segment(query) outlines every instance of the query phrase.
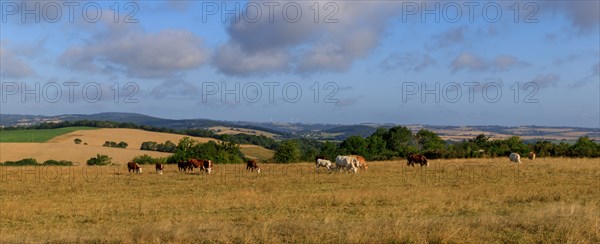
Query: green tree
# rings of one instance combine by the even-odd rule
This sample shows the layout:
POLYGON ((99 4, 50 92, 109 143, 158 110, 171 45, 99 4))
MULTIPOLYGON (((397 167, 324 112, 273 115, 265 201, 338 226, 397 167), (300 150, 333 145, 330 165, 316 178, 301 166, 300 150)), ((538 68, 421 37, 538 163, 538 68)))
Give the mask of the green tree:
POLYGON ((445 148, 445 144, 444 140, 435 133, 429 130, 421 129, 415 136, 417 143, 421 149, 422 153, 426 155, 429 158, 433 158, 433 159, 441 157, 443 153, 445 148))
POLYGON ((282 142, 275 152, 274 156, 273 157, 274 161, 278 163, 291 163, 298 162, 300 158, 300 150, 296 142, 292 140, 288 140, 283 142, 282 142))
POLYGON ((319 155, 324 156, 328 159, 333 161, 338 154, 338 149, 336 144, 332 142, 328 141, 326 141, 321 145, 321 149, 320 150, 319 155))
POLYGON ((106 155, 102 155, 98 154, 97 155, 96 157, 93 157, 87 160, 87 165, 93 166, 94 165, 98 165, 98 166, 111 164, 111 160, 113 159, 106 155))
POLYGON ((359 136, 350 136, 340 144, 340 148, 344 154, 364 155, 367 150, 367 141, 363 138, 359 136))
POLYGON ((600 156, 598 150, 598 145, 592 140, 589 137, 585 136, 584 137, 580 137, 576 142, 570 149, 570 156, 577 157, 596 157, 600 156))
POLYGON ((390 128, 384 137, 387 146, 389 150, 393 151, 397 156, 406 157, 407 154, 413 151, 415 151, 412 133, 407 127, 400 126, 390 128))

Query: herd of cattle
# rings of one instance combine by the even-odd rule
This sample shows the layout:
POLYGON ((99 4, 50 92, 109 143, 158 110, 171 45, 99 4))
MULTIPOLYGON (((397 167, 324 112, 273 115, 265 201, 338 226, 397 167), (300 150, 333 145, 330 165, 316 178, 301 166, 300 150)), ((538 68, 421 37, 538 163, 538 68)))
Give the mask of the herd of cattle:
MULTIPOLYGON (((348 172, 357 173, 359 169, 368 169, 368 166, 364 157, 357 155, 348 155, 344 156, 337 156, 335 160, 335 164, 328 160, 323 156, 315 156, 316 171, 318 172, 321 167, 331 171, 337 170, 338 172, 344 169, 348 172)), ((180 172, 194 172, 194 169, 198 169, 202 172, 210 175, 213 171, 213 164, 211 160, 192 159, 185 161, 178 162, 178 167, 180 172)), ((429 167, 429 161, 424 155, 418 154, 410 154, 407 158, 407 166, 414 166, 418 164, 422 167, 424 166, 429 167)), ((261 173, 261 169, 255 160, 251 159, 247 161, 246 170, 254 172, 261 173)), ((142 173, 142 168, 138 163, 132 162, 127 163, 128 168, 128 172, 142 173)), ((519 153, 511 153, 509 156, 510 161, 514 163, 521 164, 519 153)), ((163 174, 165 165, 161 163, 156 163, 155 167, 157 174, 163 174)), ((529 152, 528 156, 529 160, 534 160, 537 155, 533 152, 529 152)))

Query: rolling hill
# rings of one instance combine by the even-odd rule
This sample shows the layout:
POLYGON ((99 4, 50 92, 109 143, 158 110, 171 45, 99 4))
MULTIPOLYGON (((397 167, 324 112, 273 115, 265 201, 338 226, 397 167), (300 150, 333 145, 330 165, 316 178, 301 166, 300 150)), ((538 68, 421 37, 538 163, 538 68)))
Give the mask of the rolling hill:
MULTIPOLYGON (((41 162, 51 159, 60 160, 69 160, 84 165, 87 160, 97 154, 105 154, 113 158, 113 162, 121 163, 125 163, 132 160, 136 156, 146 154, 155 157, 166 157, 171 154, 167 153, 139 150, 143 142, 148 141, 154 141, 162 143, 168 140, 176 143, 186 135, 152 132, 134 129, 98 129, 90 130, 85 127, 83 131, 76 128, 63 128, 55 130, 62 131, 71 130, 71 132, 63 133, 43 142, 33 143, 27 142, 30 133, 39 133, 44 135, 48 134, 50 130, 31 130, 20 134, 23 136, 19 142, 8 142, 0 143, 0 162, 20 160, 26 158, 34 158, 41 162), (122 141, 127 142, 129 146, 125 149, 119 148, 102 147, 105 141, 111 141, 118 142, 122 141), (75 144, 73 140, 77 138, 82 140, 82 144, 75 144)), ((254 145, 240 145, 242 152, 249 157, 264 160, 272 156, 273 151, 254 145)), ((216 141, 214 138, 192 137, 191 138, 200 142, 216 141)), ((18 134, 23 131, 2 131, 1 133, 10 132, 8 133, 18 134)), ((13 141, 18 141, 15 136, 13 141)), ((40 136, 34 135, 36 138, 40 136)))
MULTIPOLYGON (((0 114, 0 127, 17 126, 28 126, 46 122, 74 121, 85 120, 97 120, 135 123, 135 124, 174 129, 211 129, 220 128, 222 133, 229 134, 263 134, 276 139, 301 138, 311 138, 319 140, 343 140, 351 136, 368 136, 378 128, 387 128, 399 125, 391 124, 366 123, 355 125, 327 124, 284 123, 270 122, 224 121, 205 119, 192 119, 178 120, 158 118, 141 114, 129 113, 99 113, 97 114, 72 114, 52 116, 28 115, 0 114)), ((493 125, 457 126, 433 125, 403 125, 415 132, 421 129, 426 129, 437 133, 444 139, 450 141, 459 141, 472 138, 482 133, 493 139, 501 139, 511 136, 519 136, 523 139, 533 141, 538 140, 573 141, 582 136, 587 136, 600 141, 600 130, 596 128, 566 127, 558 126, 497 126, 493 125)))

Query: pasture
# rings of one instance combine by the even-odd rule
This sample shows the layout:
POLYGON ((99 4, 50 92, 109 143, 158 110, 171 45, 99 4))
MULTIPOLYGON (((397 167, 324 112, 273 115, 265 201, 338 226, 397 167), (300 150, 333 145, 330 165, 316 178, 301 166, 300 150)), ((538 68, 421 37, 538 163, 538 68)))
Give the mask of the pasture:
POLYGON ((17 143, 22 143, 26 142, 33 143, 39 143, 46 142, 49 140, 58 136, 76 131, 92 130, 96 130, 98 128, 88 127, 65 127, 67 128, 50 129, 28 130, 4 130, 0 131, 0 143, 10 142, 17 143))
POLYGON ((406 161, 369 162, 369 170, 354 174, 321 172, 316 175, 313 163, 283 165, 261 164, 263 174, 252 174, 245 171, 245 165, 216 165, 214 175, 204 175, 180 173, 175 165, 168 165, 163 175, 154 174, 154 166, 144 166, 144 174, 128 174, 125 166, 88 167, 0 167, 0 241, 5 242, 53 242, 178 243, 201 242, 244 243, 279 243, 283 242, 306 243, 486 243, 600 243, 599 214, 600 192, 599 183, 600 169, 597 159, 544 158, 519 165, 509 163, 507 158, 432 160, 430 168, 406 167, 406 161))

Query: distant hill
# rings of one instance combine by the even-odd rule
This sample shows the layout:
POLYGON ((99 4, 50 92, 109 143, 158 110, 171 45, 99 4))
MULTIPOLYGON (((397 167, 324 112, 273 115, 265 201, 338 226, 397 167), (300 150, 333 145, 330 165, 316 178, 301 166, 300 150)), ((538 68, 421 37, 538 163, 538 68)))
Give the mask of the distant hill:
MULTIPOLYGON (((0 126, 27 126, 47 122, 73 121, 84 120, 97 120, 135 123, 135 124, 176 129, 209 129, 217 127, 229 128, 226 133, 238 133, 244 130, 255 131, 259 134, 269 133, 275 139, 299 138, 310 138, 320 140, 343 140, 351 136, 360 136, 365 137, 370 135, 379 128, 388 128, 398 125, 390 124, 380 124, 374 123, 353 125, 327 124, 282 123, 270 122, 230 121, 222 121, 206 119, 190 119, 178 120, 159 118, 141 114, 131 113, 99 113, 97 114, 71 114, 52 116, 30 115, 0 114, 0 126)), ((534 141, 538 140, 573 141, 582 136, 588 136, 596 140, 600 140, 600 130, 596 128, 537 126, 518 126, 514 127, 502 126, 451 126, 429 125, 404 125, 415 133, 421 129, 433 130, 444 139, 450 141, 460 141, 472 138, 482 133, 493 139, 500 139, 512 136, 519 136, 524 140, 534 141)))

